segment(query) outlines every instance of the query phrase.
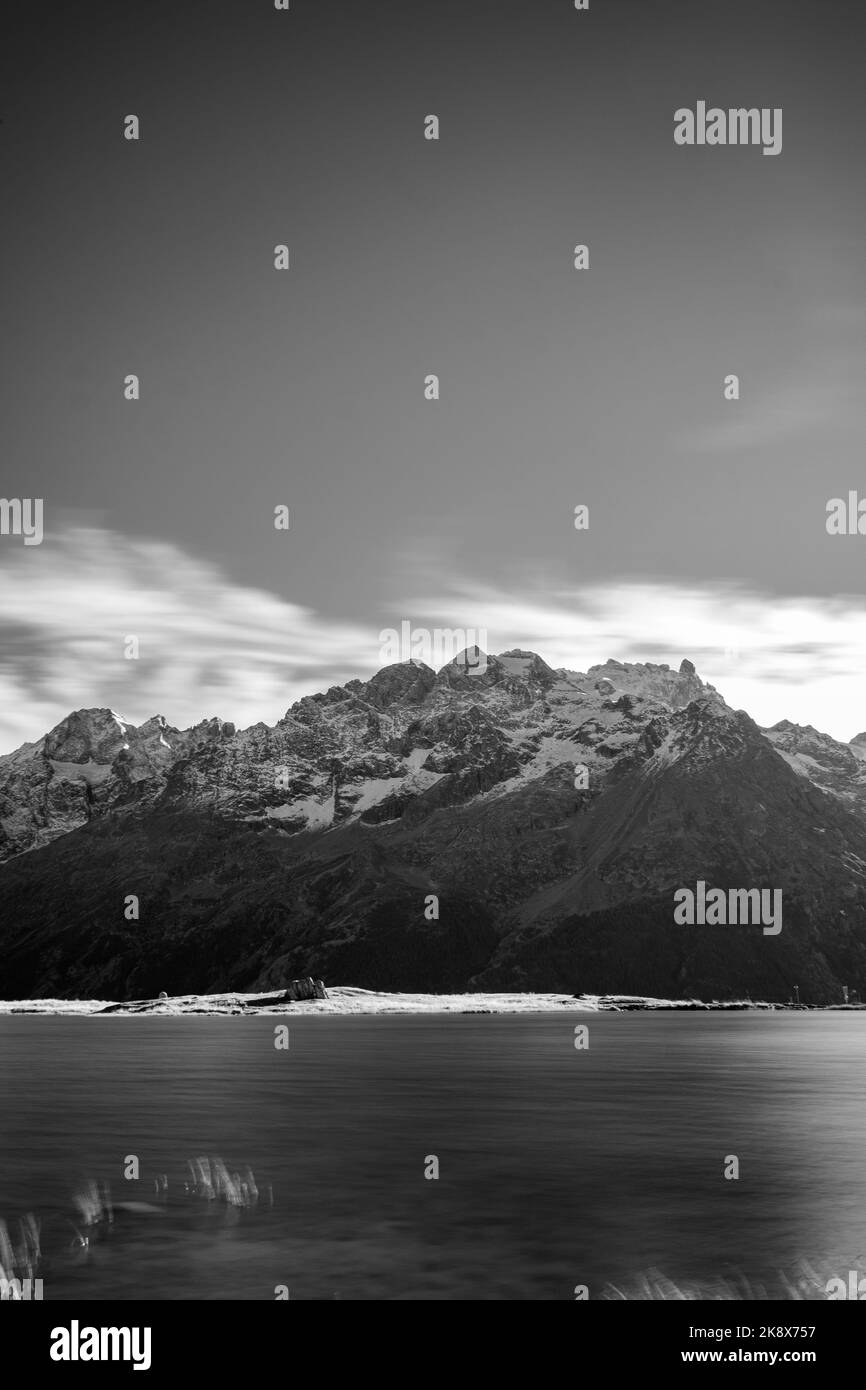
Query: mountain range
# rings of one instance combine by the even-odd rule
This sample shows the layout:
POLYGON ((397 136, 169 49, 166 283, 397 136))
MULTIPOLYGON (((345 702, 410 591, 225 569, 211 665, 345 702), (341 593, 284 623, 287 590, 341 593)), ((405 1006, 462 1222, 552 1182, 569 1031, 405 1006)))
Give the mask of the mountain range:
POLYGON ((449 991, 510 989, 786 1001, 796 985, 804 1003, 841 1003, 843 986, 866 992, 866 733, 846 744, 786 720, 764 730, 700 679, 688 659, 680 667, 611 661, 583 672, 552 668, 528 650, 485 656, 473 648, 436 672, 416 659, 300 700, 272 728, 262 722, 242 731, 214 717, 181 732, 157 715, 136 728, 106 707, 73 712, 44 737, 0 759, 0 997, 132 999, 167 993, 266 990, 304 976, 379 990, 449 991), (673 893, 700 880, 718 887, 782 889, 784 929, 773 938, 756 926, 680 926, 673 921, 673 893))

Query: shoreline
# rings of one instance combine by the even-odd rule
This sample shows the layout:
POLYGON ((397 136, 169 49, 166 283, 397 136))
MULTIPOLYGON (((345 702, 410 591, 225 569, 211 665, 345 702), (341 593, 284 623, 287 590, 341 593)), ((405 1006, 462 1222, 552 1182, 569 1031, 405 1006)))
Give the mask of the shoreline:
POLYGON ((195 994, 121 1002, 110 1000, 66 1000, 60 999, 0 1000, 0 1016, 20 1015, 101 1017, 172 1016, 236 1016, 285 1015, 340 1016, 472 1014, 520 1014, 661 1011, 696 1012, 865 1011, 866 1005, 799 1005, 747 1000, 705 1001, 694 999, 673 1000, 620 994, 571 996, 566 994, 516 991, 443 994, 374 991, 349 986, 329 988, 326 998, 295 1000, 281 997, 281 992, 195 994))

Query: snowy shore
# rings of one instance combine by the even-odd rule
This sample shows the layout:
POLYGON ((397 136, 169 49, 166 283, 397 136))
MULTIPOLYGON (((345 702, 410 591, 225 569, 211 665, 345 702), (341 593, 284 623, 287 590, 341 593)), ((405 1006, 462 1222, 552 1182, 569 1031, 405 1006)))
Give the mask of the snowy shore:
POLYGON ((223 993, 131 1001, 41 999, 0 1002, 0 1015, 17 1014, 75 1015, 113 1017, 152 1014, 163 1016, 197 1015, 274 1015, 459 1014, 516 1014, 558 1012, 591 1013, 608 1011, 661 1010, 693 1011, 720 1010, 776 1010, 787 1006, 755 1001, 729 1001, 667 1000, 625 995, 578 995, 524 992, 447 994, 389 993, 350 987, 329 987, 326 999, 291 1001, 279 999, 279 991, 262 994, 223 993))

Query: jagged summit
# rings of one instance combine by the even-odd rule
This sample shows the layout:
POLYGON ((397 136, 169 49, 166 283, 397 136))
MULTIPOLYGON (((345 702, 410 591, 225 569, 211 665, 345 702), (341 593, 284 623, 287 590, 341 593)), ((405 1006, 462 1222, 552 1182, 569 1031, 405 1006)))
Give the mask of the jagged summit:
POLYGON ((471 690, 476 684, 480 687, 493 685, 502 677, 503 669, 496 657, 487 654, 476 644, 460 652, 440 669, 436 677, 436 685, 449 687, 456 690, 471 690))
POLYGON ((417 704, 421 702, 437 680, 434 671, 424 663, 414 658, 406 662, 392 664, 381 669, 367 682, 351 681, 346 688, 358 694, 360 698, 367 699, 376 708, 383 709, 401 699, 417 704))
POLYGON ((816 736, 829 737, 825 735, 819 735, 819 731, 813 725, 801 725, 787 719, 781 719, 773 725, 769 727, 769 732, 791 732, 816 736))
POLYGON ((537 653, 520 649, 513 649, 498 655, 496 659, 507 676, 526 680, 544 686, 552 685, 560 678, 560 674, 552 669, 537 653))
POLYGON ((647 700, 656 700, 672 709, 685 708, 692 700, 708 696, 724 703, 713 687, 700 679, 690 661, 684 659, 678 672, 672 671, 668 663, 628 663, 609 658, 603 665, 592 666, 585 672, 566 672, 567 676, 608 696, 625 694, 647 700))
POLYGON ((45 756, 76 762, 90 759, 100 761, 127 738, 127 727, 113 710, 106 708, 94 708, 75 711, 59 722, 44 738, 43 749, 45 756))

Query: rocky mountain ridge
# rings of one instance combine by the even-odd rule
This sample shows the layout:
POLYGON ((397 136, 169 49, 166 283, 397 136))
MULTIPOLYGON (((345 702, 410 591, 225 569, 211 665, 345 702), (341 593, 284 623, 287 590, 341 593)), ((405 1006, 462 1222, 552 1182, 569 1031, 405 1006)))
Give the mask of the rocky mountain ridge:
POLYGON ((98 816, 174 790, 233 815, 258 815, 285 821, 287 830, 330 826, 355 813, 369 822, 424 791, 447 773, 485 767, 488 773, 531 771, 546 738, 560 741, 562 749, 546 748, 546 762, 613 758, 632 740, 638 723, 684 707, 692 699, 721 700, 685 661, 678 675, 665 666, 633 666, 611 661, 586 673, 554 671, 534 653, 514 651, 486 659, 486 670, 477 673, 459 656, 437 674, 417 660, 384 668, 366 682, 357 680, 299 700, 273 728, 261 723, 239 732, 234 725, 213 717, 181 732, 157 714, 136 728, 107 707, 74 711, 43 738, 0 758, 0 860, 44 844, 98 816), (603 745, 593 759, 592 744, 603 745))
POLYGON ((158 715, 136 728, 109 709, 76 711, 42 739, 0 759, 0 886, 4 903, 2 995, 135 997, 166 990, 268 989, 298 975, 383 989, 523 988, 601 992, 787 997, 794 980, 821 1002, 834 1002, 843 982, 866 987, 866 735, 846 745, 784 721, 765 731, 699 678, 691 662, 669 666, 611 661, 583 672, 553 669, 533 652, 515 650, 484 658, 476 650, 435 671, 414 659, 296 702, 273 727, 260 723, 242 731, 215 718, 180 732, 158 715), (722 932, 672 927, 672 888, 701 879, 734 886, 784 889, 786 928, 773 946, 748 926, 722 932), (126 921, 123 904, 130 893, 140 900, 140 920, 126 921))

